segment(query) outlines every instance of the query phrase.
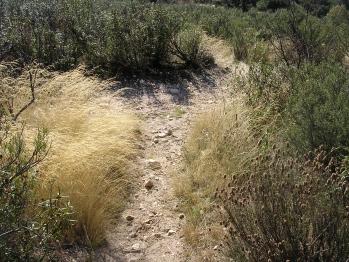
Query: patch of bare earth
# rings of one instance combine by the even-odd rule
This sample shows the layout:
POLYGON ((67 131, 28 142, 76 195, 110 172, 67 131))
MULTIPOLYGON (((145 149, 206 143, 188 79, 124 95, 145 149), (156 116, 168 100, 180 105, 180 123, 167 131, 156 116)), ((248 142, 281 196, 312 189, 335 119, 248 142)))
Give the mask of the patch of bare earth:
POLYGON ((183 229, 186 217, 178 211, 178 201, 173 192, 173 179, 181 165, 182 155, 182 147, 192 123, 198 114, 206 111, 217 103, 223 100, 227 91, 228 81, 232 73, 231 64, 233 60, 230 53, 221 41, 215 40, 209 40, 210 51, 215 57, 217 66, 196 74, 189 73, 184 77, 170 75, 163 75, 162 80, 146 79, 133 79, 113 84, 112 91, 122 103, 124 107, 134 110, 143 121, 143 131, 144 142, 142 147, 143 153, 138 162, 141 175, 135 187, 136 189, 128 205, 119 221, 108 235, 107 246, 98 251, 98 258, 102 261, 174 261, 178 262, 192 260, 190 249, 183 239, 183 229))

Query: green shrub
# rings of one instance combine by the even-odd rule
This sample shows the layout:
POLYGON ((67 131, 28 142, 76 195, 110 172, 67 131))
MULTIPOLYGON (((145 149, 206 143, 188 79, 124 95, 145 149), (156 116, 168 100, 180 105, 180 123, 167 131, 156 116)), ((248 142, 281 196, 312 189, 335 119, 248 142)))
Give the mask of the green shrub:
POLYGON ((341 45, 337 34, 335 33, 337 29, 333 24, 328 22, 326 18, 321 19, 311 15, 297 5, 293 5, 290 9, 284 10, 277 12, 274 18, 269 20, 267 28, 268 34, 271 34, 270 42, 279 59, 289 65, 294 65, 299 67, 303 62, 307 62, 319 63, 325 60, 335 60, 340 62, 342 61, 347 50, 341 45))
POLYGON ((65 231, 70 224, 69 220, 71 209, 68 202, 59 194, 37 203, 33 200, 34 186, 38 183, 39 175, 34 169, 45 157, 48 145, 45 132, 39 132, 35 140, 32 152, 27 149, 23 137, 23 130, 13 131, 3 118, 0 123, 1 132, 0 139, 0 150, 1 154, 0 165, 0 245, 1 261, 37 261, 54 256, 54 251, 58 246, 57 240, 62 240, 65 231))
POLYGON ((271 109, 275 114, 283 112, 289 97, 289 92, 290 86, 287 78, 288 70, 285 66, 281 65, 276 66, 268 63, 256 63, 252 64, 246 77, 242 78, 242 85, 247 95, 247 98, 250 105, 255 108, 259 107, 263 108, 263 110, 267 107, 271 109))
POLYGON ((158 6, 148 6, 132 5, 116 10, 112 19, 110 48, 111 56, 111 63, 117 67, 125 68, 129 69, 136 70, 152 67, 159 67, 169 62, 169 54, 170 44, 174 36, 178 33, 180 26, 180 20, 170 12, 158 6))
POLYGON ((283 129, 291 143, 300 151, 312 150, 323 144, 327 150, 333 147, 347 147, 349 144, 349 92, 348 94, 349 80, 347 70, 337 63, 324 62, 318 65, 314 64, 303 64, 299 69, 291 68, 282 65, 276 66, 269 64, 256 64, 252 65, 246 77, 242 82, 250 105, 258 111, 271 113, 275 119, 279 117, 278 126, 274 126, 275 129, 283 129))
POLYGON ((347 205, 349 185, 347 179, 338 167, 339 163, 321 149, 306 157, 307 162, 287 155, 274 148, 274 152, 269 154, 261 155, 249 162, 250 172, 230 177, 228 173, 226 181, 226 188, 217 193, 223 201, 224 214, 226 218, 225 224, 227 235, 228 253, 233 259, 240 261, 346 261, 349 255, 349 225, 347 205))
POLYGON ((212 63, 212 58, 207 54, 203 48, 202 44, 203 38, 203 34, 202 30, 198 27, 193 26, 189 26, 180 31, 174 40, 172 46, 172 53, 176 56, 188 66, 196 67, 210 63, 212 63))
POLYGON ((331 31, 336 35, 336 39, 338 44, 341 48, 347 57, 349 54, 349 11, 342 5, 337 5, 332 8, 329 12, 326 17, 328 22, 335 30, 331 31))
MULTIPOLYGON (((61 194, 54 195, 50 194, 47 199, 36 199, 36 188, 41 182, 41 175, 36 168, 46 157, 49 145, 46 130, 39 130, 34 139, 33 145, 26 145, 29 135, 25 135, 23 125, 15 122, 16 118, 31 105, 32 101, 19 106, 20 110, 17 111, 17 105, 24 101, 17 101, 20 87, 14 85, 12 80, 20 71, 15 63, 0 65, 0 172, 0 261, 41 261, 55 256, 54 252, 57 248, 71 222, 69 220, 72 209, 68 199, 63 198, 61 194)), ((29 71, 30 87, 34 88, 36 74, 29 71)), ((33 88, 32 95, 34 96, 33 88)))
POLYGON ((345 147, 349 146, 349 81, 348 72, 338 64, 328 63, 323 63, 317 66, 309 64, 305 65, 292 76, 292 92, 285 113, 287 117, 287 128, 290 139, 298 148, 307 150, 316 148, 323 144, 327 150, 333 147, 345 147))

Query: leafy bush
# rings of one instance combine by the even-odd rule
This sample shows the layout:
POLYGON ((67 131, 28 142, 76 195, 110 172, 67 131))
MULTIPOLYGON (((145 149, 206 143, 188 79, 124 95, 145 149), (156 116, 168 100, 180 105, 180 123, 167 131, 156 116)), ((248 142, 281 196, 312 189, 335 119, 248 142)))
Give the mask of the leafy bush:
MULTIPOLYGON (((19 87, 11 79, 19 74, 16 64, 0 65, 0 92, 1 96, 0 105, 0 225, 0 245, 1 261, 33 261, 55 257, 54 252, 59 245, 59 241, 63 239, 67 229, 72 224, 70 220, 72 209, 68 200, 59 193, 55 195, 50 189, 46 198, 37 199, 35 195, 36 188, 42 181, 42 174, 38 172, 37 167, 47 155, 48 147, 47 131, 41 129, 34 138, 34 145, 27 146, 23 125, 13 122, 28 108, 31 102, 19 106, 20 110, 16 111, 19 87)), ((30 86, 33 87, 35 81, 30 71, 30 86)))
POLYGON ((171 7, 160 5, 107 1, 101 0, 96 1, 86 0, 69 1, 41 0, 12 1, 2 0, 4 17, 1 21, 0 60, 10 60, 17 59, 24 64, 29 63, 35 60, 46 65, 65 70, 74 67, 83 62, 92 67, 98 67, 112 71, 118 70, 131 71, 137 71, 165 67, 173 65, 171 46, 183 26, 181 14, 171 7))
POLYGON ((78 64, 83 56, 92 57, 96 56, 96 53, 101 50, 97 48, 103 44, 105 40, 107 26, 106 25, 105 8, 110 5, 103 4, 104 0, 94 1, 89 0, 65 1, 27 0, 23 2, 19 1, 5 1, 5 17, 3 27, 4 36, 0 42, 0 46, 1 54, 0 59, 18 59, 24 63, 28 63, 34 60, 47 65, 51 65, 58 69, 68 69, 78 64))
POLYGON ((289 9, 280 11, 275 15, 274 19, 270 19, 268 24, 269 32, 271 36, 270 41, 280 60, 284 62, 288 65, 295 65, 299 67, 302 63, 308 61, 308 62, 319 63, 324 60, 332 59, 341 62, 343 59, 346 52, 345 47, 341 46, 337 34, 334 34, 336 27, 325 19, 321 19, 310 15, 303 9, 296 5, 292 5, 289 9))
POLYGON ((112 21, 111 38, 111 63, 122 68, 139 69, 153 67, 159 67, 165 63, 169 63, 170 47, 172 40, 177 34, 180 28, 180 20, 172 13, 158 6, 147 6, 131 5, 116 11, 113 15, 112 21))
POLYGON ((335 34, 336 34, 336 38, 340 47, 341 47, 347 57, 349 54, 349 11, 342 5, 337 5, 332 8, 329 12, 327 16, 328 22, 333 24, 332 25, 332 29, 333 28, 337 29, 334 31, 331 32, 335 34))
POLYGON ((290 86, 287 77, 288 73, 288 69, 281 65, 276 66, 268 63, 256 63, 252 64, 249 71, 245 77, 241 77, 243 87, 247 95, 247 98, 250 105, 256 108, 261 106, 263 110, 267 107, 271 109, 275 113, 273 114, 279 113, 284 111, 287 102, 289 98, 290 86))
POLYGON ((227 229, 227 242, 231 256, 239 261, 346 261, 349 255, 348 212, 347 208, 349 187, 347 178, 338 167, 339 163, 328 154, 321 150, 317 150, 311 155, 307 156, 308 161, 286 156, 277 149, 274 153, 262 155, 252 160, 250 171, 239 175, 227 175, 226 188, 217 193, 223 201, 224 214, 227 218, 224 223, 227 229))
POLYGON ((311 65, 304 65, 301 70, 296 71, 292 78, 292 92, 285 113, 289 119, 288 124, 288 133, 292 142, 298 147, 306 150, 316 148, 323 144, 327 150, 333 147, 347 147, 349 144, 349 83, 348 72, 338 64, 328 63, 323 63, 319 66, 311 65))
POLYGON ((183 61, 186 65, 196 67, 207 64, 212 63, 212 58, 207 54, 203 48, 202 44, 203 38, 203 34, 202 30, 198 27, 190 26, 181 30, 175 39, 172 44, 172 50, 173 54, 183 61))
POLYGON ((59 194, 55 196, 51 195, 47 200, 43 200, 39 203, 33 202, 33 196, 34 188, 38 182, 39 176, 33 168, 42 161, 46 154, 47 143, 45 133, 39 132, 34 144, 34 148, 31 153, 27 150, 22 134, 23 129, 17 132, 10 129, 5 122, 1 122, 0 153, 1 151, 0 170, 1 174, 0 181, 0 244, 1 260, 8 261, 32 261, 54 256, 54 251, 59 246, 57 241, 63 239, 65 231, 71 224, 69 221, 71 210, 69 203, 59 194))

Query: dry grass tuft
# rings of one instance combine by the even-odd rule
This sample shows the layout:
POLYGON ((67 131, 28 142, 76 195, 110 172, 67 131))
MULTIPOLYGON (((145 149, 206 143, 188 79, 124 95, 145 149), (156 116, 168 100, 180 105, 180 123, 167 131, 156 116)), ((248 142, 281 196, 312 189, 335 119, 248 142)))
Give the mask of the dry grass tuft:
POLYGON ((221 187, 224 182, 224 176, 228 174, 235 174, 243 167, 246 161, 256 154, 256 143, 249 130, 249 114, 243 102, 243 98, 238 98, 229 103, 229 106, 221 106, 214 110, 201 116, 194 126, 185 147, 184 171, 176 183, 176 194, 182 201, 183 205, 182 207, 187 216, 188 222, 184 231, 186 239, 192 245, 202 247, 211 243, 220 238, 221 235, 217 226, 217 213, 215 209, 215 199, 214 195, 217 187, 221 187), (201 237, 207 233, 208 237, 201 237))
POLYGON ((52 142, 52 147, 46 160, 40 168, 44 176, 44 182, 38 192, 40 198, 49 192, 50 187, 68 196, 75 211, 76 224, 73 231, 68 234, 69 240, 88 243, 93 246, 101 244, 105 237, 105 233, 111 219, 118 215, 123 206, 128 194, 134 173, 133 164, 137 151, 136 143, 139 137, 138 120, 128 112, 117 112, 121 109, 113 105, 113 101, 105 97, 97 97, 96 93, 101 94, 102 85, 97 79, 84 77, 80 71, 76 70, 71 72, 56 76, 40 87, 38 95, 38 103, 23 114, 22 118, 31 128, 45 127, 49 129, 52 142))

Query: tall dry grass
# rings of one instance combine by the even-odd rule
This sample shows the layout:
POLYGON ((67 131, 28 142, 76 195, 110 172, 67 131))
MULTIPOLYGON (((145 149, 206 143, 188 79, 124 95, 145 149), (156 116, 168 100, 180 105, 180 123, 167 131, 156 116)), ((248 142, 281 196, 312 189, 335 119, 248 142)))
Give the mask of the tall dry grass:
POLYGON ((28 127, 34 129, 43 127, 48 128, 52 144, 48 157, 40 168, 43 175, 43 181, 38 191, 38 198, 42 197, 49 193, 52 188, 54 193, 60 191, 64 195, 68 196, 74 209, 76 222, 72 231, 67 233, 68 240, 76 242, 83 242, 95 247, 103 242, 107 228, 113 218, 117 217, 126 200, 135 171, 133 163, 137 152, 137 141, 139 137, 139 128, 137 118, 114 104, 114 101, 103 94, 103 84, 92 77, 86 78, 81 71, 77 70, 63 74, 54 76, 37 89, 37 103, 21 116, 21 121, 26 122, 28 127))
POLYGON ((214 195, 217 187, 223 186, 225 176, 237 173, 243 168, 246 161, 255 155, 257 151, 255 139, 251 135, 249 128, 249 113, 243 102, 243 98, 239 97, 230 102, 227 106, 221 105, 214 110, 204 114, 200 117, 194 126, 184 149, 184 168, 182 173, 176 182, 176 194, 182 201, 182 209, 186 213, 187 223, 185 230, 185 237, 188 243, 198 247, 208 245, 221 237, 221 232, 215 231, 215 227, 218 231, 217 220, 218 215, 215 205, 216 200, 214 195))

